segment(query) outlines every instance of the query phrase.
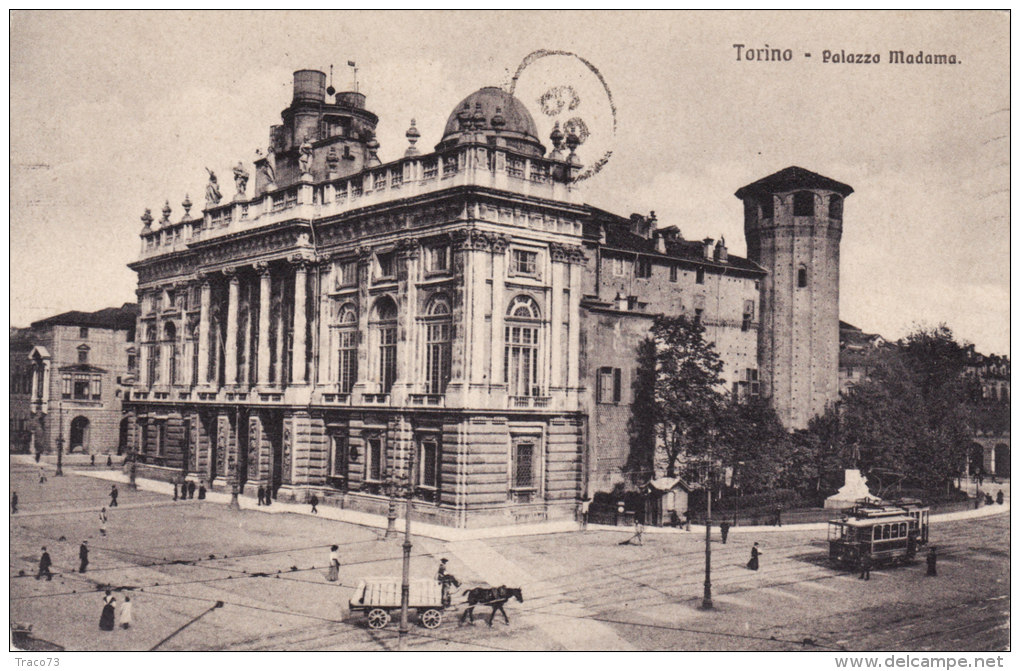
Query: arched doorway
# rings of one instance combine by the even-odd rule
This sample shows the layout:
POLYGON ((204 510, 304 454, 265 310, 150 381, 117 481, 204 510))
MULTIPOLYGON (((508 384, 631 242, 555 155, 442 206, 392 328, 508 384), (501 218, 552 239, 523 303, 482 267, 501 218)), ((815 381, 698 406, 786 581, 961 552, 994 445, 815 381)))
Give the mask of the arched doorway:
POLYGON ((90 424, 88 419, 82 416, 78 416, 73 419, 70 426, 70 432, 68 452, 72 452, 76 449, 80 448, 82 452, 89 452, 89 444, 90 424))
POLYGON ((1010 477, 1010 447, 1003 443, 995 444, 994 453, 995 473, 997 477, 1010 477))
POLYGON ((120 421, 118 444, 117 449, 117 455, 123 455, 128 447, 128 440, 130 419, 127 416, 120 421))

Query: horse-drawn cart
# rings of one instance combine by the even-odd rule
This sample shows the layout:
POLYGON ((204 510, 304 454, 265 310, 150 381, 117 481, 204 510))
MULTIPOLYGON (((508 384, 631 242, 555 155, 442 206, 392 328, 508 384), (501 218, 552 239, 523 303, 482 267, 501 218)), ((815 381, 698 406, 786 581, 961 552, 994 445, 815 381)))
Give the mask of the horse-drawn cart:
MULTIPOLYGON (((349 603, 349 609, 352 613, 357 612, 366 613, 368 626, 372 629, 381 629, 389 623, 394 612, 399 613, 401 606, 401 578, 369 578, 359 580, 349 603)), ((438 581, 426 579, 410 580, 408 608, 417 611, 420 624, 429 629, 436 629, 442 623, 442 613, 445 607, 443 603, 442 588, 438 581)))

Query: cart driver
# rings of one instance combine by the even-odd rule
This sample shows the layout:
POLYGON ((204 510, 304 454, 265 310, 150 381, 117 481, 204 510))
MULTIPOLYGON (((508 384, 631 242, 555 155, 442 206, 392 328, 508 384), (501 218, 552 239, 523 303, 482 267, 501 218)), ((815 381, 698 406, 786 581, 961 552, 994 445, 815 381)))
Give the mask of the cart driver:
POLYGON ((451 585, 455 588, 460 587, 460 582, 451 574, 447 572, 448 558, 442 558, 437 572, 436 580, 440 583, 442 591, 442 602, 444 607, 450 606, 452 599, 450 592, 451 585))

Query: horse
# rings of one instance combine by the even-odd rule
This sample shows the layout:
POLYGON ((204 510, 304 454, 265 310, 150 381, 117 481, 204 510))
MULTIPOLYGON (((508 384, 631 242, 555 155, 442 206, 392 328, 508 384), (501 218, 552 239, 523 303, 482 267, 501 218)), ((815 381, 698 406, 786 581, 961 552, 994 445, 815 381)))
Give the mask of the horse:
POLYGON ((497 610, 503 615, 505 622, 509 625, 509 619, 504 609, 504 605, 512 598, 516 598, 518 602, 523 602, 522 591, 520 587, 509 587, 502 585, 496 588, 484 587, 479 587, 463 590, 467 597, 468 606, 460 618, 461 626, 470 617, 470 622, 474 624, 474 617, 473 612, 476 605, 488 605, 492 609, 487 622, 488 626, 492 628, 492 623, 497 610))

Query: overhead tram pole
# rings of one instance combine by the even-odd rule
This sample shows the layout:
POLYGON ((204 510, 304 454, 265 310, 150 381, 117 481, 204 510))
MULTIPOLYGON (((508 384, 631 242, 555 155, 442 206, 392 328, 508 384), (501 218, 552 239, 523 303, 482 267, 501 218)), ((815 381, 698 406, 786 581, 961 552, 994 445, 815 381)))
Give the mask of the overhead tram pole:
POLYGON ((707 486, 707 507, 705 525, 706 530, 705 541, 705 575, 703 601, 701 607, 704 611, 714 609, 711 592, 711 536, 712 518, 711 514, 713 473, 710 452, 707 486))
POLYGON ((398 650, 402 651, 406 650, 406 640, 408 632, 409 586, 410 561, 412 545, 411 540, 411 521, 413 488, 415 480, 414 476, 415 450, 412 445, 409 454, 405 510, 405 535, 402 547, 403 551, 402 572, 400 622, 398 632, 398 650))
POLYGON ((57 450, 57 460, 55 476, 63 476, 62 463, 62 456, 64 440, 63 433, 62 406, 62 400, 58 404, 58 427, 57 450))

